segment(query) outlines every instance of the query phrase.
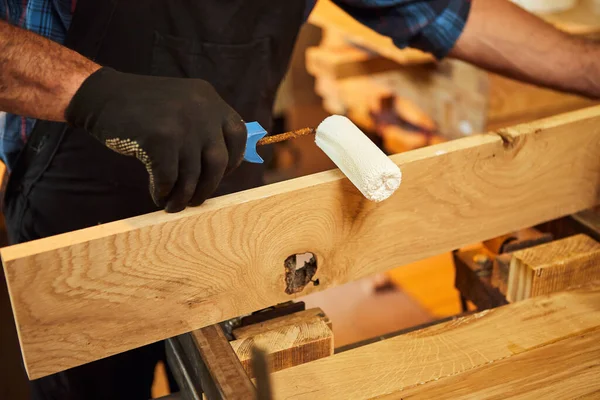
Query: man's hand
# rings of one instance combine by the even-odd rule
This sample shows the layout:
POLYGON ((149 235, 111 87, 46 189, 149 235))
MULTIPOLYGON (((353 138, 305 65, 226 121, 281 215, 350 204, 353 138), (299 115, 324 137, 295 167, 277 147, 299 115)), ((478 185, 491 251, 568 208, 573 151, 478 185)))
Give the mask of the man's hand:
POLYGON ((120 73, 98 65, 70 49, 35 34, 0 21, 0 110, 24 116, 62 122, 67 121, 73 125, 84 128, 108 147, 123 154, 135 156, 145 164, 150 176, 150 191, 156 203, 171 212, 179 211, 187 206, 200 204, 213 193, 227 169, 233 169, 241 162, 246 142, 246 129, 239 115, 223 101, 209 83, 199 80, 149 77, 120 73))
POLYGON ((138 158, 145 165, 150 177, 150 191, 156 204, 171 212, 182 211, 188 204, 199 205, 214 192, 226 171, 236 168, 242 160, 247 136, 246 128, 240 116, 226 104, 209 83, 202 80, 143 76, 123 73, 107 68, 102 68, 90 76, 77 91, 65 112, 66 120, 73 125, 85 129, 109 148, 119 153, 138 158))
POLYGON ((472 0, 472 8, 464 31, 451 52, 450 56, 519 80, 555 89, 579 94, 593 98, 600 98, 600 42, 594 42, 581 38, 568 35, 506 0, 472 0))

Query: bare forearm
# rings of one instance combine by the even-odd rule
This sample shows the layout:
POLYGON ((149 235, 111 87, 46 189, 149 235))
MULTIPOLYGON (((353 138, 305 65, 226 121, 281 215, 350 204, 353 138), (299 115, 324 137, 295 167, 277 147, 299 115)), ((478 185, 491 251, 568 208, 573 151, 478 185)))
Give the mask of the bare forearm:
POLYGON ((471 14, 463 32, 450 56, 472 63, 486 69, 523 81, 563 91, 575 93, 594 98, 600 98, 600 43, 590 41, 564 33, 506 0, 473 0, 471 14))
POLYGON ((64 121, 64 112, 72 97, 85 79, 93 72, 98 69, 98 65, 75 52, 40 36, 0 21, 0 110, 25 116, 56 121, 64 121))

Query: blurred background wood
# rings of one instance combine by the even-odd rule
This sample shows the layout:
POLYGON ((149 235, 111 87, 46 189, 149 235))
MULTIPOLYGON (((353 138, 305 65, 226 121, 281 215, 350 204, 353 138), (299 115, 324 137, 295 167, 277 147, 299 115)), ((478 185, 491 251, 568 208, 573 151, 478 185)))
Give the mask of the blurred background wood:
MULTIPOLYGON (((323 107, 328 113, 345 114, 362 128, 380 137, 386 150, 392 154, 431 144, 433 136, 436 141, 446 140, 530 121, 592 105, 598 103, 578 96, 568 95, 507 79, 456 60, 435 61, 430 57, 410 49, 401 50, 394 47, 390 40, 362 27, 329 0, 321 0, 310 19, 311 23, 322 29, 322 41, 306 50, 306 68, 315 78, 315 91, 321 96, 323 107), (417 135, 425 136, 425 140, 414 140, 417 135)), ((572 34, 594 37, 600 34, 600 11, 594 0, 581 0, 570 10, 540 15, 559 28, 572 34)))

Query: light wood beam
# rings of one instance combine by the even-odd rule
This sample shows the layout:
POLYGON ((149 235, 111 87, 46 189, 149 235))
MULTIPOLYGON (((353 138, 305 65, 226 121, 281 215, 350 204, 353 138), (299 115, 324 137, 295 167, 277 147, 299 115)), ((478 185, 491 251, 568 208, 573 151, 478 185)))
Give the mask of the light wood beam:
POLYGON ((597 398, 600 393, 600 362, 600 330, 596 329, 591 332, 569 338, 487 365, 436 381, 416 386, 377 400, 401 399, 405 400, 428 399, 444 399, 461 400, 476 399, 499 400, 549 399, 558 400, 579 399, 586 395, 597 398))
POLYGON ((507 300, 511 302, 520 301, 527 298, 556 292, 579 286, 600 279, 600 244, 585 234, 579 234, 573 236, 518 251, 513 253, 508 277, 507 300))
MULTIPOLYGON (((292 399, 371 399, 393 394, 395 398, 403 398, 403 390, 416 385, 423 385, 452 376, 458 376, 479 367, 493 365, 503 359, 535 349, 575 335, 581 335, 600 328, 600 286, 534 298, 483 312, 470 316, 372 344, 272 374, 274 398, 279 400, 292 399)), ((475 395, 470 398, 488 398, 475 395)), ((434 394, 427 398, 440 398, 434 394)), ((487 381, 482 379, 481 385, 485 385, 487 381)), ((515 369, 515 373, 523 371, 515 369)))
POLYGON ((1 249, 1 253, 29 378, 34 379, 286 301, 376 273, 592 207, 600 200, 600 107, 595 107, 489 134, 477 135, 393 156, 403 173, 403 183, 392 197, 381 203, 368 202, 338 169, 209 200, 203 205, 177 214, 155 213, 1 249), (316 255, 317 269, 312 281, 302 292, 286 295, 284 262, 288 256, 309 251, 316 255))

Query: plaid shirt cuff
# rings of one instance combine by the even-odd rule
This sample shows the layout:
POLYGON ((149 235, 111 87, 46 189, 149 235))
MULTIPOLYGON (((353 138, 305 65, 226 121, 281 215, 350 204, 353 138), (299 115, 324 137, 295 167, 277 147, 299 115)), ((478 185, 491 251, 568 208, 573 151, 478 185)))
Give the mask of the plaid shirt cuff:
POLYGON ((409 46, 415 48, 431 53, 438 59, 442 59, 447 56, 454 46, 462 33, 470 12, 471 0, 443 0, 448 5, 441 13, 408 41, 398 40, 394 40, 395 44, 401 47, 409 46))

